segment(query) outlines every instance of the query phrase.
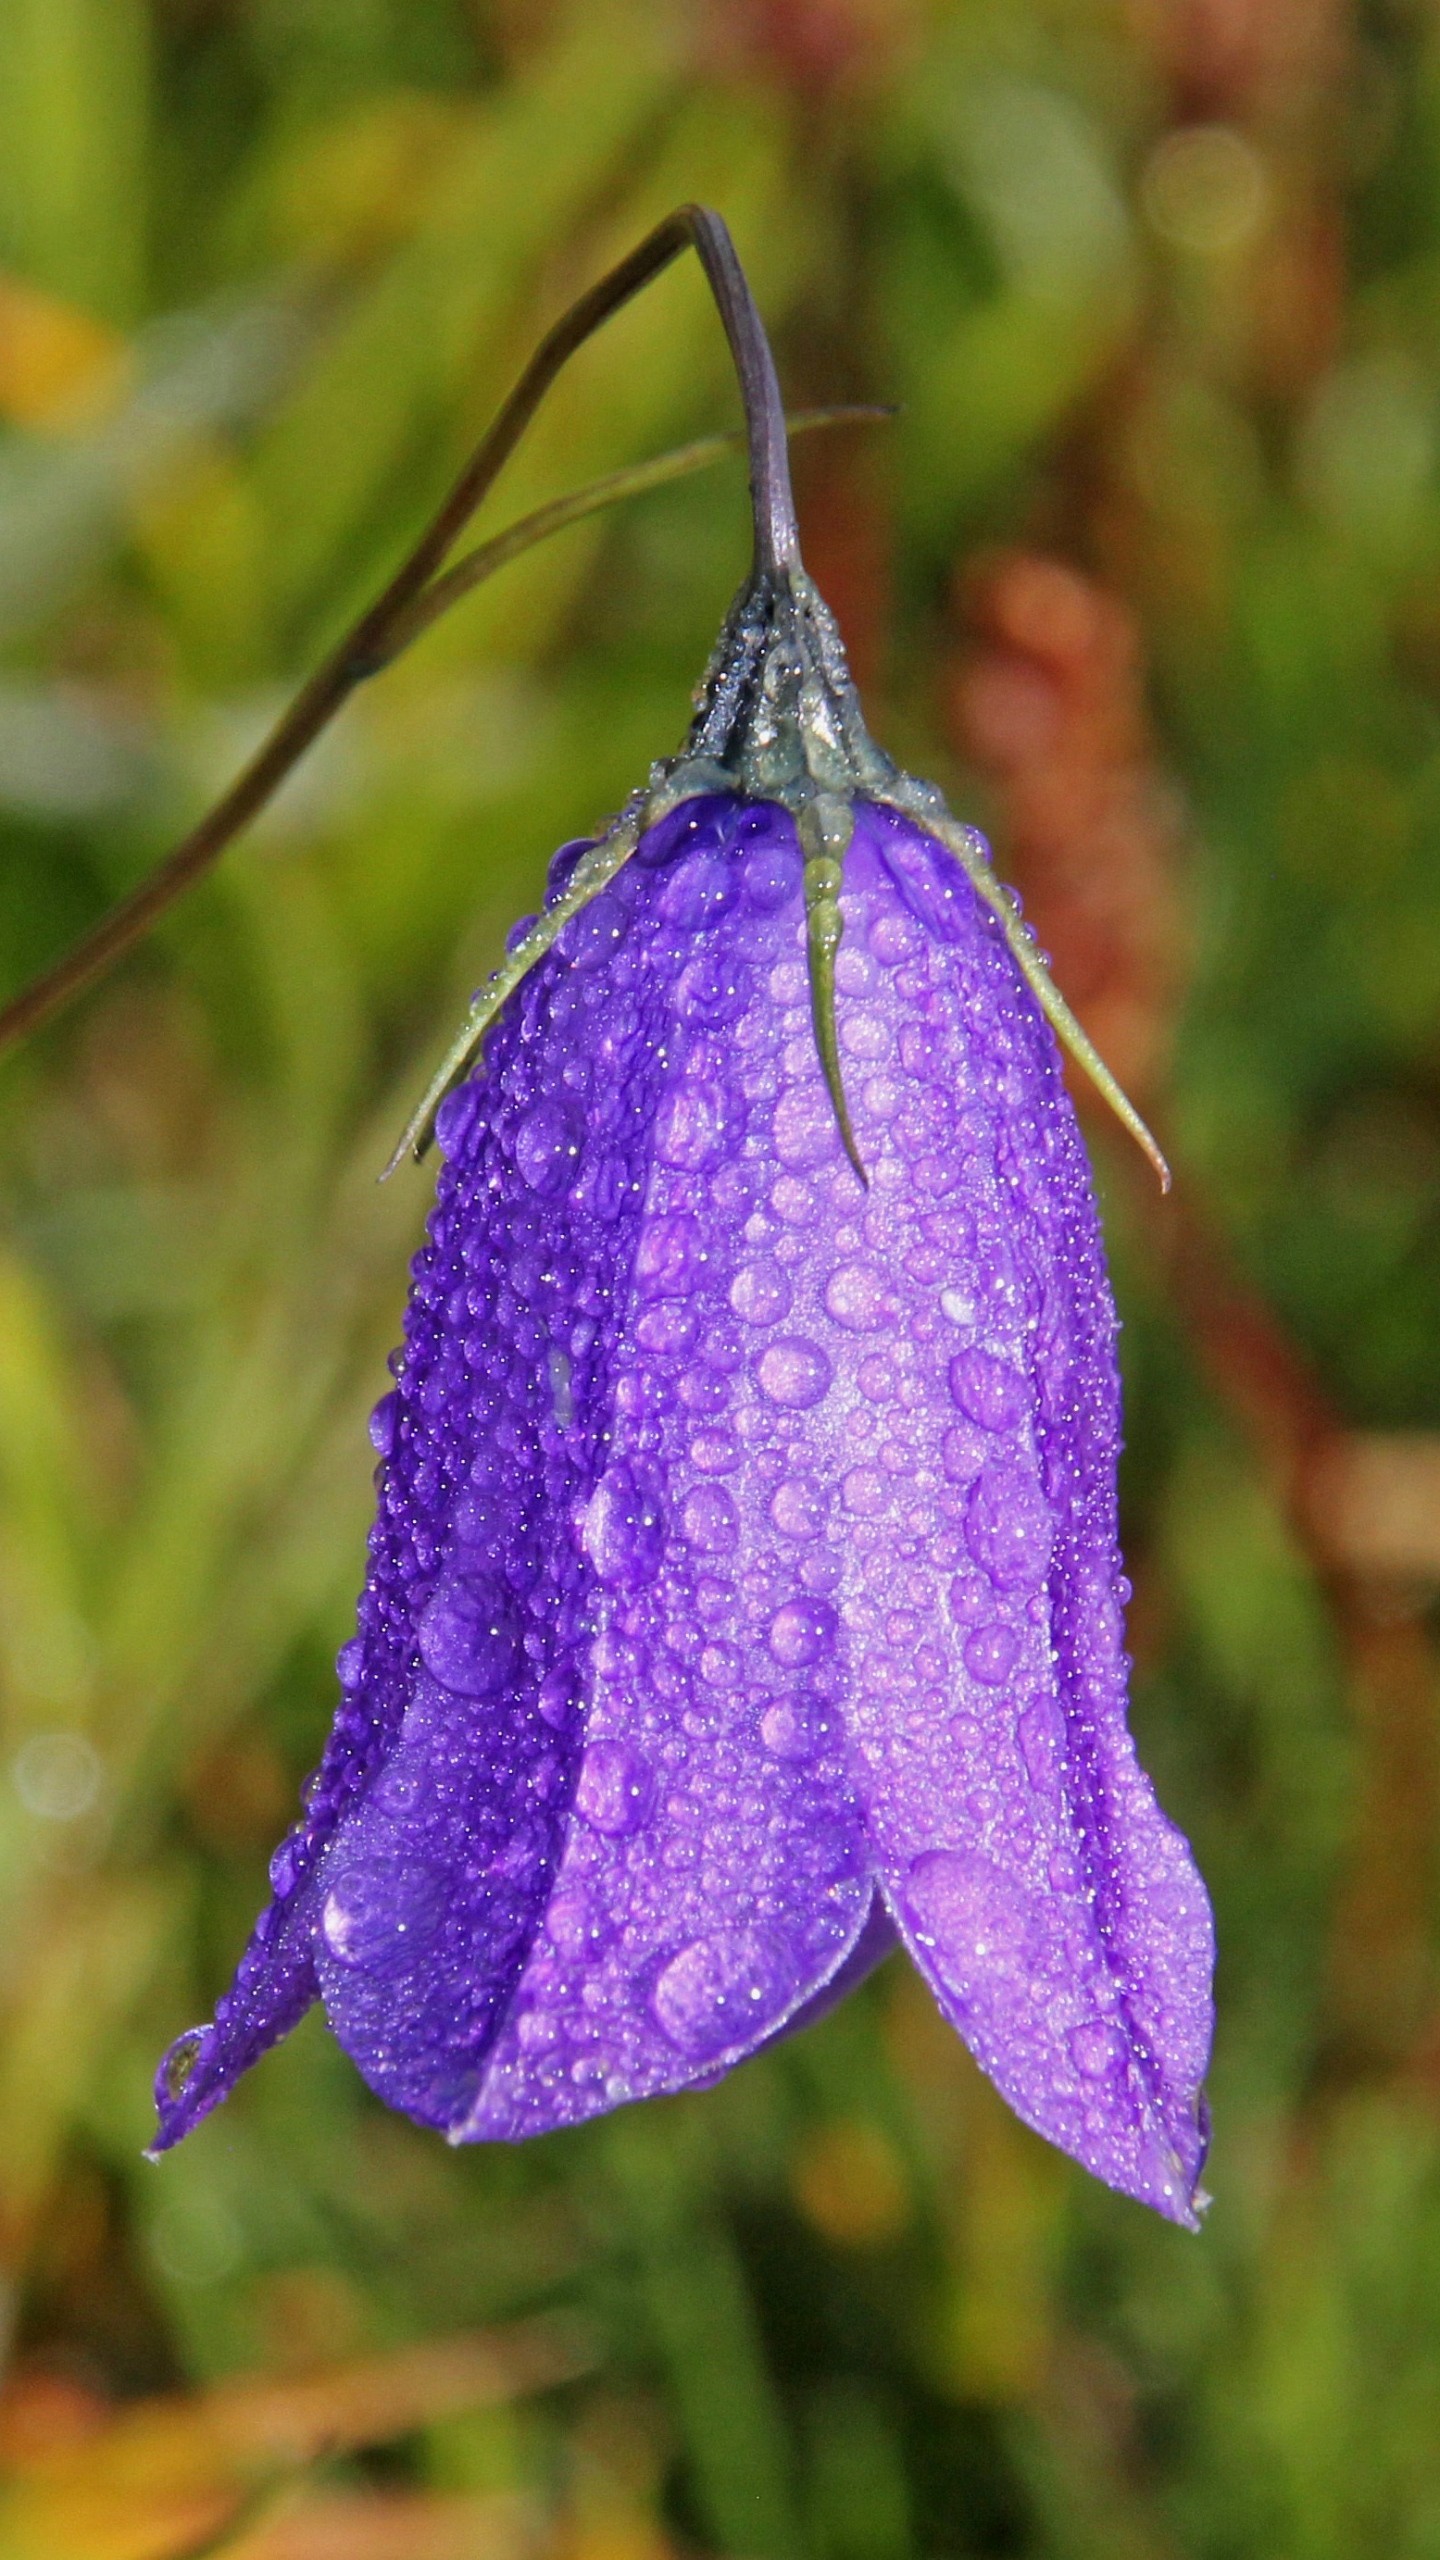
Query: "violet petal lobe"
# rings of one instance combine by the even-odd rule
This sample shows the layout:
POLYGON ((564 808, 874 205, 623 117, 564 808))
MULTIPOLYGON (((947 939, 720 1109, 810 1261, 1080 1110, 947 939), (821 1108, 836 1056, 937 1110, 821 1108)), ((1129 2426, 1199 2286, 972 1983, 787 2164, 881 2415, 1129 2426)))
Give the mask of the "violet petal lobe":
POLYGON ((446 1103, 439 1132, 448 1160, 415 1278, 395 1391, 376 1415, 381 1505, 342 1711, 302 1830, 276 1860, 276 1894, 216 2020, 162 2065, 160 2147, 184 2133, 320 1989, 339 2038, 381 2095, 459 2139, 522 2137, 633 2098, 704 2082, 822 2008, 900 1932, 945 2011, 1018 2113, 1112 2184, 1189 2222, 1203 2148, 1198 2092, 1209 2046, 1210 1917, 1198 1876, 1136 1763, 1126 1727, 1114 1484, 1119 1429, 1113 1317, 1086 1164, 1052 1040, 997 928, 950 854, 895 811, 862 803, 846 864, 837 980, 840 1056, 868 1191, 845 1160, 810 1025, 799 851, 788 814, 735 796, 683 801, 560 939, 500 1018, 480 1073, 446 1103))

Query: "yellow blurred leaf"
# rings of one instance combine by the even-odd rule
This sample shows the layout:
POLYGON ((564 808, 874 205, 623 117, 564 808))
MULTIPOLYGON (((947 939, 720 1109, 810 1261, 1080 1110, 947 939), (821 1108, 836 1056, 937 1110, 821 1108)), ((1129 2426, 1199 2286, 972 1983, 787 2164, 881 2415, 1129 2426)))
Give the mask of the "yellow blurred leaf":
POLYGON ((11 275, 0 275, 0 417, 20 427, 56 431, 88 427, 113 406, 129 382, 128 344, 120 334, 78 308, 11 275))
POLYGON ((552 2386, 582 2371, 587 2355, 576 2334, 556 2324, 539 2321, 499 2332, 463 2335, 292 2381, 243 2379, 194 2398, 155 2399, 126 2411, 78 2445, 12 2465, 8 2488, 0 2494, 0 2551, 6 2560, 188 2560, 211 2546, 239 2549, 247 2560, 359 2560, 393 2553, 396 2560, 449 2560, 450 2552, 507 2554, 530 2547, 517 2504, 502 2501, 321 2499, 261 2524, 255 2512, 268 2493, 317 2461, 395 2438, 451 2412, 552 2386), (462 2516, 469 2541, 454 2539, 462 2516), (247 2530, 238 2546, 228 2539, 239 2527, 247 2530))

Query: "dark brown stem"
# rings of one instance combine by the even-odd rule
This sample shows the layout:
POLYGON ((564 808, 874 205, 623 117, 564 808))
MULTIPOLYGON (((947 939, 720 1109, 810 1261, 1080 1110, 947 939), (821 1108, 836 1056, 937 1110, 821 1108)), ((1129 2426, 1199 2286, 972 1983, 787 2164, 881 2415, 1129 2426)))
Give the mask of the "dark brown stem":
POLYGON ((757 573, 771 576, 799 559, 787 455, 785 422, 768 341, 722 217, 700 206, 685 205, 669 216, 554 323, 405 562, 303 688, 256 755, 217 802, 163 862, 63 957, 0 1011, 0 1052, 16 1044, 51 1017, 139 939, 197 878, 203 875, 266 804, 358 685, 394 657, 396 633, 439 574, 447 555, 488 492, 550 386, 569 358, 608 318, 691 245, 696 249, 723 321, 740 383, 746 419, 757 573))

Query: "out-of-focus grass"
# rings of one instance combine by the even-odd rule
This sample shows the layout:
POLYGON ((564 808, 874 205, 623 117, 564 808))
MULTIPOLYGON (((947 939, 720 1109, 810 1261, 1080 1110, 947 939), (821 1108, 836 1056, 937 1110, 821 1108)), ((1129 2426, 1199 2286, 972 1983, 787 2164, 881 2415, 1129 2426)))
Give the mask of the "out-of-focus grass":
MULTIPOLYGON (((746 548, 737 468, 572 531, 504 574, 364 695, 268 819, 142 955, 4 1071, 0 1286, 0 2231, 11 2364, 0 2402, 0 2549, 20 2560, 167 2560, 217 2546, 265 2560, 530 2552, 647 2560, 678 2544, 784 2560, 988 2554, 1289 2560, 1440 2550, 1440 2094, 1434 1949, 1434 1456, 1440 1425, 1440 53, 1424 14, 1274 0, 1123 16, 1097 0, 722 0, 700 12, 629 0, 7 0, 0 68, 0 972, 17 986, 162 851, 404 545, 535 336, 571 291, 683 195, 719 203, 747 256, 793 399, 901 398, 903 419, 798 456, 808 549, 868 668, 876 731, 995 828, 1075 999, 1131 1051, 1181 1172, 1173 1217, 1098 1139, 1127 1321, 1136 1710, 1146 1756, 1215 1884, 1222 1945, 1214 2215, 1197 2243, 1090 2185, 1010 2120, 903 1969, 721 2088, 523 2148, 456 2155, 375 2105, 314 2019, 162 2168, 142 2164, 153 2058, 225 1980, 328 1713, 367 1523, 365 1415, 395 1329, 426 1182, 372 1180, 446 1032, 560 840, 594 822, 672 742, 746 548), (466 2333, 546 2312, 584 2323, 584 2370, 480 2387, 466 2333)), ((506 513, 734 415, 721 339, 697 276, 678 269, 581 356, 505 479, 506 513)))

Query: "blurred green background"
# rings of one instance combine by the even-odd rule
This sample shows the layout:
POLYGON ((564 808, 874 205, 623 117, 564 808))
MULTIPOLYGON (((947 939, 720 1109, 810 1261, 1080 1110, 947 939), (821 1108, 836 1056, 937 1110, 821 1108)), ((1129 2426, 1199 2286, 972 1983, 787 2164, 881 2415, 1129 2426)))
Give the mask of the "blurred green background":
MULTIPOLYGON (((878 735, 992 830, 1068 992, 1174 1152, 1172 1200, 1093 1123, 1127 1330, 1126 1532, 1141 1749, 1213 1884, 1222 1941, 1212 2216, 1197 2241, 1094 2186, 1011 2120, 898 1962, 824 2024, 716 2089, 516 2149, 456 2153, 378 2107, 314 2017, 177 2156, 144 2164, 154 2058, 225 1982, 329 1715, 368 1523, 366 1417, 397 1322, 429 1179, 373 1181, 415 1093, 556 842, 595 822, 671 747, 747 548, 736 462, 570 532, 505 572, 358 699, 276 808, 146 948, 4 1069, 0 1146, 0 2296, 2 2560, 656 2559, 682 2550, 767 2560, 1335 2560, 1440 2556, 1440 2111, 1433 1621, 1440 1542, 1440 20, 1416 0, 220 0, 0 0, 0 993, 46 962, 168 846, 405 547, 545 322, 678 198, 713 201, 734 227, 794 401, 899 400, 900 421, 810 438, 796 456, 808 558, 844 622, 878 735)), ((720 330, 688 260, 582 353, 492 502, 489 522, 735 416, 720 330)))

